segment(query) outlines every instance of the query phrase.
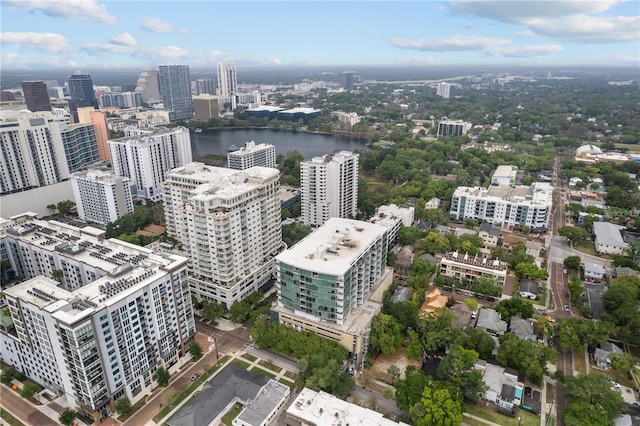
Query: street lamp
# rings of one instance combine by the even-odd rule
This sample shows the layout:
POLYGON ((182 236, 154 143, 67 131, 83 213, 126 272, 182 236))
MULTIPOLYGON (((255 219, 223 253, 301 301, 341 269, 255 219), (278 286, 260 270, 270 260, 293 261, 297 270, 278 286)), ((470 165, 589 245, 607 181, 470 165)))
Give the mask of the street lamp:
POLYGON ((218 351, 217 349, 217 345, 216 341, 215 336, 212 335, 213 340, 214 344, 214 347, 216 355, 216 361, 220 360, 219 359, 218 351))

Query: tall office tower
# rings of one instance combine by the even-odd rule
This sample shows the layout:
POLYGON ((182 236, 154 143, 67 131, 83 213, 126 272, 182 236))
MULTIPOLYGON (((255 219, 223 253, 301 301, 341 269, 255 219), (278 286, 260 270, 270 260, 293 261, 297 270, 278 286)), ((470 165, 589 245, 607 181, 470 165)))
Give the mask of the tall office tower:
POLYGON ((84 220, 105 226, 107 223, 115 221, 124 215, 133 212, 133 204, 130 186, 130 178, 112 175, 109 170, 94 169, 83 172, 78 172, 71 175, 71 181, 76 205, 79 217, 84 220))
POLYGON ((289 249, 276 256, 276 277, 277 303, 272 309, 272 318, 277 318, 280 323, 292 326, 299 330, 310 330, 322 337, 341 343, 351 352, 355 365, 361 365, 367 350, 371 320, 382 306, 370 300, 373 294, 382 294, 385 287, 391 284, 393 274, 386 268, 387 248, 387 228, 376 224, 349 219, 331 218, 321 227, 289 249))
POLYGON ((75 172, 85 167, 93 164, 100 160, 97 141, 95 131, 93 124, 73 124, 65 127, 61 132, 61 136, 70 173, 75 172))
POLYGON ((348 151, 342 151, 334 154, 328 154, 321 157, 315 157, 311 160, 301 162, 300 166, 301 184, 301 203, 302 219, 304 224, 315 227, 323 225, 329 218, 336 217, 343 218, 354 217, 357 212, 358 182, 358 155, 348 151))
POLYGON ((258 166, 276 168, 276 153, 275 146, 271 144, 267 144, 263 143, 256 145, 254 141, 244 143, 246 145, 235 152, 229 152, 227 156, 229 169, 244 170, 254 166, 258 166))
POLYGON ((35 381, 57 393, 65 394, 69 406, 98 422, 114 410, 116 400, 125 396, 134 404, 150 393, 155 386, 154 373, 160 366, 175 371, 183 361, 195 333, 195 327, 187 279, 187 259, 176 255, 158 254, 149 249, 112 239, 105 239, 105 232, 92 227, 79 228, 55 222, 46 222, 26 214, 15 218, 0 231, 0 241, 4 241, 12 269, 28 280, 3 291, 13 323, 12 327, 0 333, 2 361, 23 372, 35 381), (62 276, 53 280, 53 271, 62 271, 62 276))
POLYGON ((63 117, 57 117, 53 112, 44 112, 27 113, 23 112, 0 117, 0 149, 2 153, 0 157, 0 194, 5 194, 17 191, 22 191, 37 187, 54 184, 69 177, 69 169, 61 133, 63 128, 67 125, 63 117))
POLYGON ((99 158, 104 161, 110 161, 110 155, 108 141, 108 127, 106 119, 106 112, 95 110, 91 107, 78 108, 78 115, 79 123, 86 124, 90 123, 93 124, 97 142, 98 152, 99 158))
POLYGON ((27 109, 33 112, 42 111, 51 111, 52 109, 47 87, 44 81, 34 80, 29 80, 21 82, 25 102, 27 106, 27 109))
POLYGON ((219 118, 222 107, 222 103, 220 97, 207 94, 203 94, 201 95, 197 95, 193 97, 194 109, 194 116, 196 121, 208 121, 213 118, 219 118))
POLYGON ((158 71, 154 69, 149 69, 141 72, 141 73, 137 81, 137 85, 134 91, 141 94, 143 102, 148 103, 158 102, 162 99, 160 91, 160 88, 158 76, 158 71))
POLYGON ((354 86, 354 78, 355 72, 351 71, 346 71, 348 72, 343 72, 341 77, 341 81, 343 89, 348 90, 352 90, 354 86))
POLYGON ((199 300, 215 301, 229 307, 234 303, 242 300, 268 282, 274 274, 274 258, 282 248, 279 188, 279 170, 271 168, 254 167, 241 171, 209 166, 197 162, 172 170, 163 185, 163 195, 167 232, 179 241, 189 254, 190 262, 190 286, 192 294, 199 300))
POLYGON ((78 123, 78 118, 77 109, 83 107, 92 107, 97 110, 98 104, 95 94, 92 80, 90 75, 77 72, 70 76, 68 81, 70 94, 71 98, 69 102, 70 111, 73 117, 74 123, 78 123))
POLYGON ((189 65, 160 65, 159 70, 159 81, 160 89, 165 111, 169 112, 171 122, 175 122, 181 120, 189 120, 193 119, 193 103, 191 95, 191 87, 189 69, 189 65))
POLYGON ((215 89, 215 85, 213 79, 209 78, 202 78, 198 79, 194 82, 195 84, 195 95, 200 95, 205 94, 216 95, 215 89))
POLYGON ((109 141, 112 165, 114 171, 117 176, 125 176, 131 179, 136 185, 135 196, 152 201, 160 201, 162 197, 162 184, 170 170, 189 163, 193 161, 189 131, 186 127, 168 128, 155 128, 151 130, 139 129, 135 128, 125 128, 125 137, 109 141))
POLYGON ((450 97, 450 84, 445 82, 439 82, 437 86, 437 95, 447 99, 450 97))
POLYGON ((219 62, 217 64, 217 81, 218 85, 217 89, 218 93, 217 94, 225 100, 225 101, 229 99, 233 93, 237 92, 237 79, 235 65, 236 64, 219 62))

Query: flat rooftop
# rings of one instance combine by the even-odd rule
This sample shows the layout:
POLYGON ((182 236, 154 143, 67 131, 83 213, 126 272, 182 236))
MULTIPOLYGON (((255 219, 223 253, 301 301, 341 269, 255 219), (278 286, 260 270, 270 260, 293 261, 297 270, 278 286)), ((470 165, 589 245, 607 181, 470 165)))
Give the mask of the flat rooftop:
POLYGON ((296 265, 310 271, 337 276, 345 274, 364 251, 387 231, 386 227, 372 223, 349 219, 339 218, 330 218, 325 224, 289 249, 281 253, 276 257, 276 261, 292 265, 296 265))

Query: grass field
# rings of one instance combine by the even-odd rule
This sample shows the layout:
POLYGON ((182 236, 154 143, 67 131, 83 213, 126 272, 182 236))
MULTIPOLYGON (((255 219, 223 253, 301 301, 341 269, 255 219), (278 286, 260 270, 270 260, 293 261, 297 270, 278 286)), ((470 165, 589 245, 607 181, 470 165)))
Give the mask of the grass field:
POLYGON ((239 415, 243 408, 243 404, 237 403, 222 417, 222 423, 226 425, 227 426, 232 426, 232 421, 239 415))
POLYGON ((636 144, 627 144, 615 143, 615 147, 618 148, 625 148, 629 150, 630 151, 639 152, 640 150, 640 145, 636 144))
POLYGON ((250 361, 251 362, 255 361, 258 358, 252 355, 247 353, 243 353, 245 354, 242 354, 242 358, 244 358, 250 361))
MULTIPOLYGON (((471 404, 466 403, 465 406, 465 412, 469 413, 502 426, 540 426, 540 417, 526 411, 516 408, 516 413, 514 417, 510 417, 484 408, 479 405, 471 404)), ((465 417, 465 424, 469 417, 465 417)))

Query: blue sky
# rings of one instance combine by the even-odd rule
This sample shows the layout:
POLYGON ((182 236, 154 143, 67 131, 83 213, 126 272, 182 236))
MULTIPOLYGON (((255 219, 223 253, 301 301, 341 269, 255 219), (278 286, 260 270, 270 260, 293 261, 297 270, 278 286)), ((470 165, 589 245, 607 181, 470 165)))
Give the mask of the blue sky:
POLYGON ((263 67, 312 65, 329 66, 401 65, 437 66, 517 64, 535 66, 596 65, 640 67, 640 2, 611 0, 597 1, 573 0, 506 1, 474 0, 430 1, 197 1, 0 0, 1 32, 1 66, 6 69, 110 69, 139 69, 165 63, 189 64, 193 68, 214 68, 217 61, 234 62, 238 67, 259 66, 263 67))

